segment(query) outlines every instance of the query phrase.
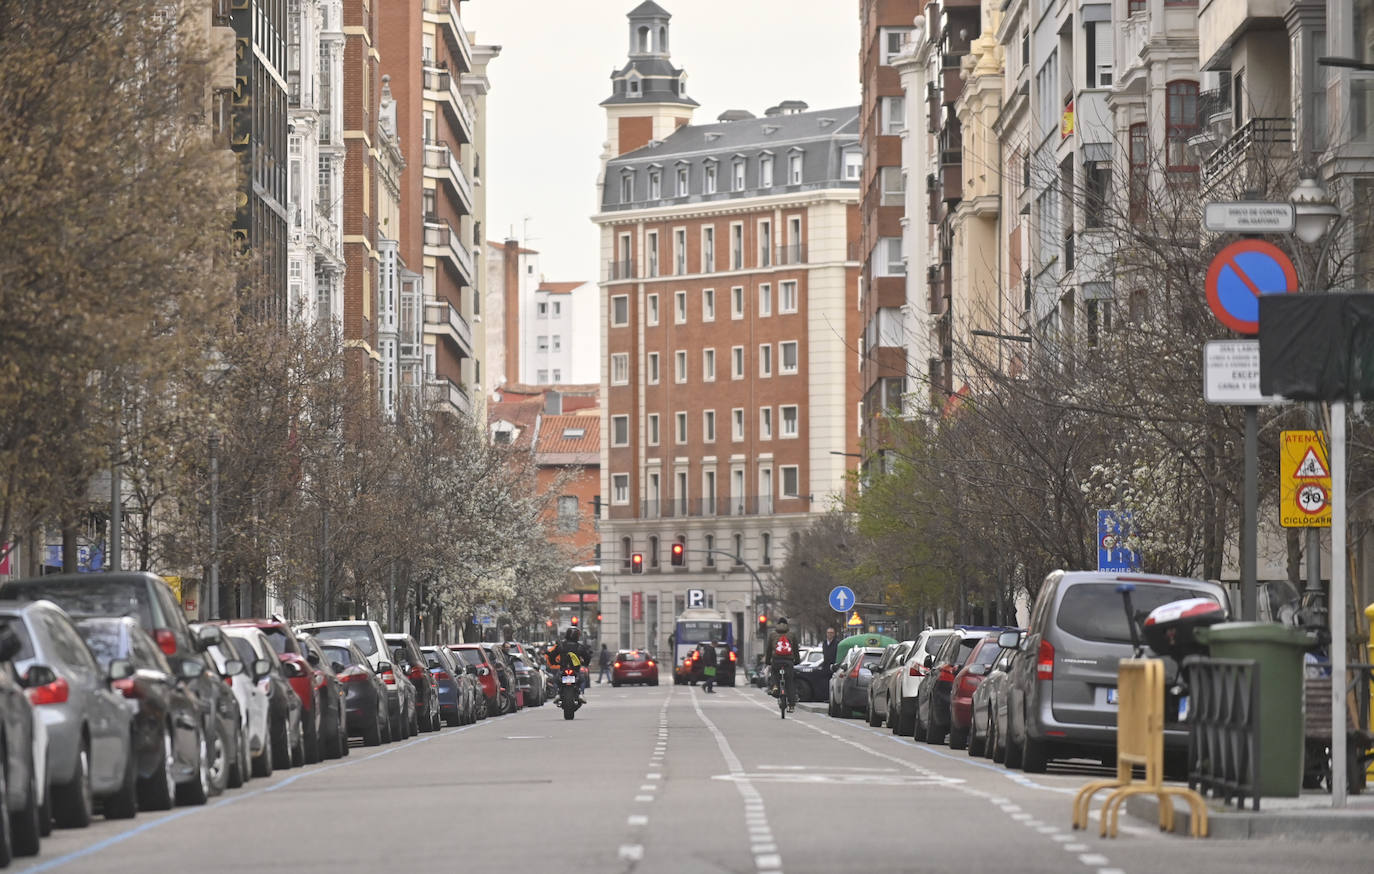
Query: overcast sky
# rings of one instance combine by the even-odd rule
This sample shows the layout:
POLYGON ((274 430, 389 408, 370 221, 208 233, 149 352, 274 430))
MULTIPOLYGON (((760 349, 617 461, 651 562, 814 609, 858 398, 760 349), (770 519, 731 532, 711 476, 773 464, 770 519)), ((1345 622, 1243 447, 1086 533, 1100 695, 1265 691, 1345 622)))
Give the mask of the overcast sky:
MULTIPOLYGON (((488 185, 486 238, 497 242, 511 236, 539 252, 542 271, 550 281, 597 281, 598 241, 590 218, 596 208, 596 178, 606 131, 605 112, 598 104, 611 94, 610 74, 627 63, 628 13, 642 0, 472 0, 463 4, 461 18, 478 43, 501 45, 501 55, 489 65, 491 89, 487 102, 487 148, 483 163, 483 184, 488 185)), ((858 74, 859 24, 857 0, 655 0, 671 14, 671 61, 688 73, 688 95, 700 104, 693 116, 694 123, 712 123, 726 109, 745 109, 756 115, 786 99, 801 99, 813 110, 859 104, 858 74)))

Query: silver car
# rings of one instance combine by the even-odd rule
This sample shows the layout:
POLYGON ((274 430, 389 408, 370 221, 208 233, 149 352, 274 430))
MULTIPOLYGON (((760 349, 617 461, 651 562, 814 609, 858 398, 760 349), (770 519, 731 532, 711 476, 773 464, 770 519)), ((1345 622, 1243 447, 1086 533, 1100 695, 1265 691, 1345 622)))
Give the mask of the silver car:
POLYGON ((885 648, 883 657, 871 671, 872 677, 868 690, 868 703, 866 718, 870 726, 876 727, 888 722, 895 725, 897 719, 897 709, 891 705, 900 699, 900 680, 906 655, 914 644, 915 640, 907 640, 899 643, 890 644, 885 648))
POLYGON ((18 635, 23 645, 12 661, 42 719, 48 738, 48 768, 54 819, 60 827, 85 827, 92 820, 95 799, 102 801, 105 815, 110 818, 132 817, 137 811, 137 788, 131 724, 132 713, 123 696, 110 687, 111 680, 123 678, 107 676, 65 612, 49 601, 40 600, 27 603, 0 602, 0 620, 18 635))

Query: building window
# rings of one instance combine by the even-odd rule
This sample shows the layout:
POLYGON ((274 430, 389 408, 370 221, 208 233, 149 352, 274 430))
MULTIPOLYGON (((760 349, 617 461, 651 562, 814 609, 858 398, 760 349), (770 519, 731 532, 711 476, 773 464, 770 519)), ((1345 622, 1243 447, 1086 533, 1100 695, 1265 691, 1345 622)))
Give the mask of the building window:
POLYGON ((905 275, 905 264, 902 257, 902 241, 900 237, 885 237, 879 239, 875 247, 872 262, 873 271, 875 276, 900 276, 905 275))
POLYGON ((1148 154, 1149 150, 1148 127, 1144 122, 1129 126, 1129 155, 1128 200, 1129 217, 1132 222, 1138 222, 1144 220, 1148 202, 1148 154))
POLYGON ((704 564, 709 567, 715 566, 715 555, 713 554, 714 546, 714 536, 707 533, 704 537, 704 542, 706 553, 704 564))
POLYGON ((681 275, 686 274, 686 229, 675 229, 674 234, 674 257, 675 275, 681 275))
POLYGON ((744 412, 743 408, 734 408, 732 411, 732 440, 737 442, 743 441, 745 428, 744 421, 744 412))
POLYGON ((771 535, 764 531, 760 536, 760 547, 761 551, 760 564, 766 566, 771 565, 771 535))
POLYGON ((904 112, 904 97, 898 96, 880 98, 880 108, 882 124, 881 132, 885 135, 900 135, 905 125, 904 112))
POLYGON ((887 206, 902 206, 905 201, 905 175, 902 168, 897 166, 889 166, 880 168, 879 174, 881 185, 880 205, 887 206))
POLYGON ((612 297, 611 301, 612 317, 612 327, 622 327, 628 325, 628 295, 617 295, 612 297))
POLYGON ((1186 182, 1195 181, 1198 165, 1188 146, 1188 140, 1199 132, 1197 113, 1198 83, 1191 81, 1174 81, 1167 84, 1166 97, 1168 133, 1167 162, 1171 182, 1186 182))
POLYGON ((731 314, 733 319, 742 319, 744 314, 744 291, 743 287, 737 286, 731 288, 731 314))
POLYGON ((547 335, 539 335, 536 339, 536 347, 538 352, 543 353, 547 353, 549 350, 549 344, 547 335))
POLYGON ((743 554, 743 535, 739 533, 733 534, 734 550, 733 559, 736 566, 744 565, 743 554))
POLYGON ((675 323, 680 324, 684 324, 687 320, 686 290, 679 290, 674 293, 675 319, 675 323))
POLYGON ((708 226, 702 229, 702 255, 701 257, 703 273, 710 273, 714 272, 714 227, 708 226))
POLYGON ((773 169, 774 165, 773 156, 764 154, 759 157, 759 184, 761 188, 771 188, 773 185, 773 169))
POLYGON ((1108 213, 1108 197, 1110 193, 1111 177, 1111 165, 1109 161, 1084 163, 1084 228, 1100 228, 1106 226, 1108 213))
POLYGON ((757 263, 760 267, 770 266, 772 262, 772 247, 771 222, 764 220, 759 222, 758 229, 758 243, 759 255, 757 263))
POLYGON ((539 369, 536 373, 536 380, 537 384, 548 384, 548 369, 539 369))
POLYGON ((855 181, 860 180, 862 172, 862 152, 852 149, 844 153, 844 171, 843 176, 846 181, 855 181))
POLYGON ((798 372, 798 341, 781 341, 779 345, 780 371, 783 374, 794 374, 798 372))
POLYGON ((626 473, 612 474, 612 503, 618 505, 625 505, 629 503, 629 475, 626 473))
POLYGON ((743 268, 743 261, 742 257, 743 247, 743 226, 740 224, 734 224, 730 226, 730 270, 739 270, 743 268))
POLYGON ((628 426, 629 428, 628 415, 617 415, 612 417, 612 446, 621 447, 628 446, 629 442, 628 426))
POLYGON ((758 313, 760 317, 766 317, 771 315, 772 307, 771 284, 764 283, 759 285, 759 309, 758 313))
POLYGON ((689 195, 689 169, 686 167, 680 167, 677 171, 677 196, 681 197, 689 195))
POLYGON ((677 444, 682 445, 687 443, 688 435, 687 429, 688 425, 688 418, 686 412, 679 411, 675 413, 675 440, 677 444))
POLYGON ((611 355, 611 381, 612 385, 627 385, 629 381, 629 357, 628 353, 617 353, 611 355))
POLYGON ((561 369, 555 367, 552 371, 551 382, 555 384, 561 383, 561 369))
POLYGON ((648 539, 648 552, 646 564, 652 568, 659 568, 659 538, 652 534, 648 539))
POLYGON ((798 296, 797 294, 798 284, 796 280, 787 280, 780 283, 780 299, 779 304, 781 313, 793 313, 797 312, 798 306, 798 296))
POLYGON ((646 321, 648 325, 653 326, 659 324, 659 297, 658 293, 651 293, 647 295, 647 308, 646 321))
POLYGON ((880 65, 885 66, 891 65, 893 60, 903 49, 910 38, 911 28, 901 28, 885 27, 879 29, 879 39, 881 50, 881 58, 880 65))
POLYGON ((744 375, 744 346, 733 346, 731 350, 731 379, 742 379, 744 375))
POLYGON ((789 155, 788 164, 788 184, 801 184, 803 176, 803 154, 799 152, 789 155))
POLYGON ((702 295, 702 320, 706 322, 714 321, 715 315, 715 302, 713 289, 708 288, 703 290, 702 295))
POLYGON ((548 312, 548 302, 541 301, 536 304, 537 318, 547 318, 548 312))
POLYGON ((648 196, 650 200, 656 200, 661 198, 661 175, 659 171, 651 171, 648 178, 649 184, 649 189, 648 196))
POLYGON ((646 246, 648 263, 647 266, 647 276, 656 278, 659 274, 659 257, 658 234, 652 231, 647 233, 646 238, 646 246))
POLYGON ((714 194, 717 190, 717 166, 713 163, 707 163, 705 166, 704 179, 704 193, 709 194, 714 194))
POLYGON ((759 347, 759 377, 764 378, 772 377, 772 348, 771 344, 761 344, 759 347))
POLYGON ((707 410, 703 412, 703 441, 710 443, 715 442, 716 436, 716 419, 714 410, 707 410))
POLYGON ((799 467, 792 465, 780 467, 781 485, 781 492, 783 497, 795 497, 799 496, 799 467))
POLYGON ((621 176, 620 189, 620 203, 630 203, 633 199, 633 176, 629 172, 621 176))
POLYGON ((550 351, 556 353, 561 352, 561 335, 551 335, 550 340, 550 351))
POLYGON ((622 568, 626 569, 630 569, 632 561, 632 557, 633 549, 631 537, 622 537, 621 544, 622 568))
POLYGON ((660 444, 660 421, 659 414, 655 413, 647 414, 647 445, 656 446, 660 444))
POLYGON ((658 384, 660 380, 659 352, 649 352, 647 355, 647 370, 648 368, 647 380, 648 384, 658 384))
POLYGON ((732 191, 742 191, 745 186, 745 172, 746 168, 744 159, 738 159, 733 162, 732 167, 732 191))
POLYGON ((786 405, 780 407, 781 424, 781 437, 786 438, 794 438, 798 436, 798 407, 794 405, 786 405))
POLYGON ((703 350, 703 380, 707 382, 711 382, 715 381, 716 375, 716 364, 715 349, 710 348, 703 350))
POLYGON ((760 407, 760 415, 759 440, 771 440, 773 436, 773 411, 770 406, 760 407))
POLYGON ((675 353, 675 382, 680 384, 688 382, 687 365, 687 351, 678 349, 675 353))
POLYGON ((1088 88, 1106 88, 1111 86, 1113 81, 1113 30, 1110 22, 1103 21, 1086 22, 1085 59, 1086 84, 1088 88))
POLYGON ((702 498, 703 502, 702 515, 716 516, 717 485, 716 480, 716 474, 714 470, 703 471, 703 491, 702 498))

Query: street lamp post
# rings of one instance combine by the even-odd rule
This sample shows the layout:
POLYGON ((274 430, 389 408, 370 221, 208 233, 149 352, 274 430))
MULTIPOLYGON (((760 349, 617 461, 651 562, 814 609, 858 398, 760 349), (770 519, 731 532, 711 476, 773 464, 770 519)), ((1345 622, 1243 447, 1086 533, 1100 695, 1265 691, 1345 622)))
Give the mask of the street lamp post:
MULTIPOLYGON (((1328 618, 1331 641, 1330 652, 1332 688, 1331 705, 1331 780, 1332 806, 1337 809, 1346 806, 1347 782, 1346 715, 1346 633, 1345 629, 1346 543, 1346 438, 1345 400, 1331 400, 1329 439, 1332 489, 1331 548, 1332 554, 1328 618)), ((1343 217, 1339 209, 1331 202, 1325 189, 1314 175, 1305 174, 1290 196, 1295 208, 1295 234, 1305 243, 1314 244, 1326 236, 1314 270, 1323 291, 1329 290, 1324 274, 1325 262, 1335 227, 1343 217)), ((1315 529, 1309 533, 1309 588, 1320 584, 1319 576, 1313 577, 1317 539, 1315 529)), ((1340 59, 1322 58, 1319 63, 1340 59)))

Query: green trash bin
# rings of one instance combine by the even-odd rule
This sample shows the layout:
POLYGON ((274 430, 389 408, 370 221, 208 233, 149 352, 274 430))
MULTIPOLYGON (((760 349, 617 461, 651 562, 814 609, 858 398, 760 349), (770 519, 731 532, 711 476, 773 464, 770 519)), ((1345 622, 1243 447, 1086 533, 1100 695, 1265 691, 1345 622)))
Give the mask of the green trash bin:
POLYGON ((1280 624, 1249 622, 1215 624, 1198 635, 1208 643, 1212 658, 1255 660, 1259 668, 1259 789, 1261 797, 1297 797, 1302 786, 1305 724, 1304 719, 1304 652, 1315 642, 1310 633, 1280 624))

